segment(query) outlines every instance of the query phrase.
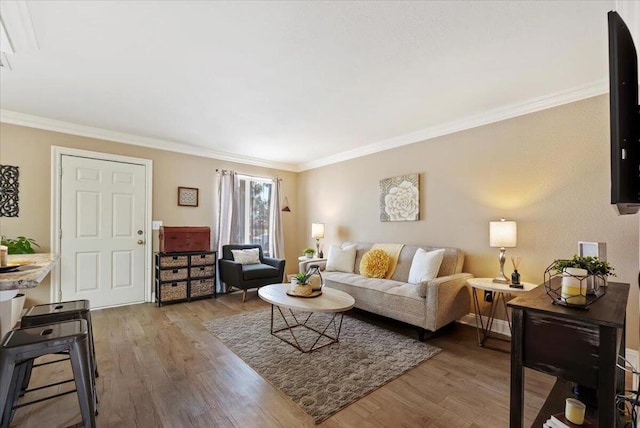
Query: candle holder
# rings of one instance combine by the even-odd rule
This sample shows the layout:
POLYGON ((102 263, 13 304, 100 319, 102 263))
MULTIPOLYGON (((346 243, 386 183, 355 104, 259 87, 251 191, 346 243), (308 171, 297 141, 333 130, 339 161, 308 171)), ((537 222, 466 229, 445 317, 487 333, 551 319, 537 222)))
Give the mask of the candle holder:
POLYGON ((582 273, 577 271, 584 271, 581 269, 575 270, 571 268, 567 268, 560 272, 555 267, 558 261, 554 261, 545 271, 544 276, 544 284, 547 295, 553 300, 554 304, 575 308, 586 309, 606 293, 607 276, 600 274, 589 274, 586 270, 582 273))

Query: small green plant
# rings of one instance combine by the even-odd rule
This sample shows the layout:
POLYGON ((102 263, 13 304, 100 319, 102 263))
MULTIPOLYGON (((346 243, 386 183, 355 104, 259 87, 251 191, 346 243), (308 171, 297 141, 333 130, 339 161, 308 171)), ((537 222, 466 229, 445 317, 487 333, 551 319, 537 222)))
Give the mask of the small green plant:
POLYGON ((555 260, 552 266, 558 273, 562 273, 567 268, 576 268, 585 269, 591 275, 598 274, 604 276, 617 276, 613 273, 614 269, 607 261, 600 260, 598 257, 588 256, 580 256, 574 255, 572 259, 566 260, 555 260))
POLYGON ((315 253, 315 249, 310 247, 308 247, 303 250, 303 254, 307 255, 308 254, 314 255, 313 254, 315 253))
POLYGON ((23 237, 25 236, 19 236, 15 239, 7 238, 4 234, 1 238, 1 245, 8 246, 8 254, 31 254, 35 253, 33 246, 38 247, 39 246, 34 239, 23 237))
POLYGON ((299 273, 295 275, 295 277, 298 281, 298 284, 303 285, 309 284, 308 283, 309 279, 311 275, 307 275, 304 273, 299 273))

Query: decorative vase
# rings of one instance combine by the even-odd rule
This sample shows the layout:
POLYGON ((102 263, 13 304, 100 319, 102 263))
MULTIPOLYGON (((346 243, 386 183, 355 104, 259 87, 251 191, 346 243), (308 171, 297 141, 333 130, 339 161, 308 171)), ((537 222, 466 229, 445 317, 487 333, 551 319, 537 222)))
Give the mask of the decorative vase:
POLYGON ((582 281, 588 277, 588 272, 586 269, 574 268, 565 268, 563 272, 562 283, 561 297, 564 298, 567 304, 580 305, 586 305, 587 283, 582 281))
POLYGON ((313 257, 313 253, 305 253, 306 258, 308 259, 312 259, 313 257))
POLYGON ((308 284, 302 284, 298 283, 296 287, 294 292, 298 295, 305 296, 311 295, 313 291, 311 286, 308 284))
POLYGON ((519 285, 520 283, 520 275, 517 270, 513 270, 515 271, 511 274, 511 283, 514 285, 519 285))
POLYGON ((320 291, 324 285, 324 281, 320 272, 319 265, 314 264, 309 267, 306 274, 309 278, 309 282, 311 285, 313 291, 320 291))

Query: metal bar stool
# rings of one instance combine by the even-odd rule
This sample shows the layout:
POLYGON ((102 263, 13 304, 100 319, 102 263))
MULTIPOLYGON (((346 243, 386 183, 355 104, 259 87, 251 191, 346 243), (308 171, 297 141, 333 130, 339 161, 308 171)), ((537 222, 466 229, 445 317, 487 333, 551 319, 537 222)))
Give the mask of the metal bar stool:
MULTIPOLYGON (((89 331, 89 342, 91 354, 91 359, 94 375, 98 377, 97 361, 96 360, 90 310, 90 302, 87 300, 76 300, 63 302, 37 305, 30 307, 21 318, 21 327, 29 327, 56 323, 62 321, 77 319, 86 319, 89 331)), ((22 392, 28 391, 28 387, 31 377, 32 368, 67 360, 65 359, 52 361, 38 364, 32 362, 27 363, 26 372, 22 386, 22 392)), ((96 391, 94 391, 96 410, 98 400, 96 391)), ((95 377, 93 383, 95 386, 95 377)), ((41 386, 39 389, 45 388, 41 386)))
MULTIPOLYGON (((15 329, 9 332, 4 338, 0 344, 0 428, 8 428, 16 408, 43 400, 38 400, 28 403, 17 404, 26 371, 27 363, 41 356, 63 352, 69 353, 84 428, 95 428, 95 415, 93 375, 90 352, 88 326, 86 320, 81 319, 34 327, 15 329)), ((55 395, 55 397, 67 394, 66 392, 55 395)))

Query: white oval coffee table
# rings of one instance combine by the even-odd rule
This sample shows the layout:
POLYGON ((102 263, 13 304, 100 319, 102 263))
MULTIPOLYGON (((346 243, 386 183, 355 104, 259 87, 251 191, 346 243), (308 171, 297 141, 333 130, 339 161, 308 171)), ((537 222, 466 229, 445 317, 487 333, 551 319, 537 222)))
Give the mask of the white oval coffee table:
POLYGON ((271 304, 271 334, 302 352, 307 353, 338 342, 343 319, 344 312, 352 308, 355 304, 354 298, 348 294, 339 290, 326 287, 322 288, 322 295, 312 298, 288 296, 285 292, 290 289, 290 284, 285 283, 264 286, 258 289, 258 294, 261 299, 271 304), (313 313, 333 313, 325 327, 319 329, 308 325, 313 313), (314 332, 318 336, 309 347, 301 347, 297 330, 303 329, 314 332), (285 324, 283 328, 274 329, 274 314, 276 308, 285 324), (294 310, 306 313, 304 320, 299 314, 295 315, 294 310), (291 319, 287 319, 283 310, 288 311, 291 319), (334 335, 328 334, 331 326, 334 335), (323 338, 328 339, 321 342, 323 338), (290 341, 287 336, 291 337, 290 341))

